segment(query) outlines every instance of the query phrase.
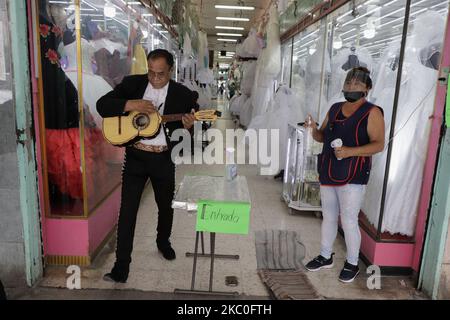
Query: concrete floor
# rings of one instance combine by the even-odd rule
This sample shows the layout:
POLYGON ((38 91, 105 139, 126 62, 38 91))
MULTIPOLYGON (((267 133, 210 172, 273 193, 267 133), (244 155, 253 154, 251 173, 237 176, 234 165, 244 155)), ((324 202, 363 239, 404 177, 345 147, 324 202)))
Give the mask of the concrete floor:
MULTIPOLYGON (((185 257, 184 252, 193 251, 195 238, 195 216, 188 214, 184 211, 176 210, 171 242, 177 253, 177 259, 173 261, 165 261, 157 251, 155 243, 156 231, 156 206, 150 184, 143 196, 138 216, 130 275, 127 284, 113 284, 102 280, 103 274, 109 272, 114 262, 115 236, 110 240, 91 266, 82 269, 81 293, 65 289, 67 276, 65 267, 48 267, 37 291, 16 293, 14 298, 37 299, 44 297, 68 299, 78 296, 82 299, 93 297, 135 299, 183 299, 183 295, 173 295, 174 288, 186 289, 190 287, 193 258, 185 257)), ((282 184, 280 180, 258 175, 257 166, 243 165, 238 167, 238 174, 246 176, 252 200, 250 231, 248 235, 232 235, 218 234, 216 242, 217 253, 240 254, 240 260, 216 260, 213 289, 220 291, 237 291, 241 298, 251 297, 261 299, 269 299, 269 294, 256 272, 255 231, 267 229, 295 230, 306 248, 305 263, 318 254, 320 249, 320 228, 321 220, 311 213, 289 214, 286 204, 281 201, 282 184), (237 276, 239 283, 237 287, 226 287, 225 276, 237 276)), ((361 262, 361 274, 354 283, 346 284, 338 282, 338 275, 345 260, 345 244, 340 234, 335 244, 335 268, 307 274, 309 278, 321 296, 326 299, 423 299, 424 297, 414 289, 412 280, 407 277, 382 277, 380 290, 368 290, 366 268, 361 262)), ((195 174, 215 175, 224 173, 224 165, 182 165, 177 168, 176 179, 178 184, 186 173, 195 174)), ((202 258, 198 262, 197 289, 208 290, 210 259, 202 258)), ((234 123, 225 111, 224 117, 215 124, 217 128, 234 128, 234 123)), ((219 102, 219 109, 226 111, 226 105, 219 102)))

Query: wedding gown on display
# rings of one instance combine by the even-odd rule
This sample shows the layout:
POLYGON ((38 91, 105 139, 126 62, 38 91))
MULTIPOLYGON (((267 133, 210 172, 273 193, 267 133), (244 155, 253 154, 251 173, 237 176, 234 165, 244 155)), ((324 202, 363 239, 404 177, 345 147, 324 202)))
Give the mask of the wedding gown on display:
POLYGON ((287 147, 288 127, 289 124, 295 125, 304 120, 305 116, 302 111, 298 106, 298 97, 294 91, 287 86, 281 85, 277 91, 274 98, 271 102, 267 112, 254 118, 249 125, 247 129, 251 130, 268 129, 268 134, 267 141, 270 142, 270 129, 279 130, 279 139, 278 143, 279 147, 279 161, 280 169, 284 169, 285 164, 287 147))
MULTIPOLYGON (((430 118, 433 112, 438 71, 429 67, 431 58, 437 45, 441 45, 443 40, 445 25, 445 19, 435 11, 428 11, 421 15, 414 21, 411 35, 407 39, 402 75, 400 93, 396 116, 395 133, 392 143, 392 154, 385 203, 385 207, 381 231, 393 234, 398 233, 410 236, 414 235, 418 205, 422 183, 424 166, 426 158, 431 122, 430 118)), ((386 123, 389 124, 392 113, 392 99, 394 92, 388 88, 395 80, 395 71, 389 71, 395 63, 397 49, 391 47, 387 51, 380 68, 382 68, 377 79, 380 83, 373 94, 376 103, 385 110, 386 123)), ((373 169, 362 209, 371 223, 378 227, 381 193, 375 191, 382 188, 385 173, 376 166, 384 167, 387 150, 387 145, 385 151, 374 158, 373 169)), ((391 129, 387 126, 387 132, 391 129)))
POLYGON ((255 80, 251 95, 252 101, 252 119, 257 116, 266 112, 269 102, 273 99, 274 93, 274 84, 281 70, 281 49, 278 14, 275 6, 273 4, 270 10, 270 16, 267 28, 267 47, 262 52, 257 62, 255 80))
MULTIPOLYGON (((97 128, 102 128, 102 118, 98 113, 96 109, 96 102, 105 94, 113 90, 110 84, 104 80, 101 76, 94 74, 92 67, 92 63, 95 51, 94 48, 90 42, 82 38, 81 40, 82 52, 82 61, 83 99, 88 108, 89 112, 93 119, 97 128)), ((64 46, 62 55, 65 55, 67 60, 67 65, 64 69, 65 74, 71 81, 78 91, 78 78, 77 55, 77 45, 75 41, 69 44, 64 46)))
POLYGON ((252 28, 249 33, 248 37, 243 41, 243 43, 238 45, 237 48, 236 54, 241 57, 245 57, 248 58, 252 57, 254 58, 258 58, 261 52, 262 48, 260 45, 260 41, 258 39, 257 29, 252 28))
POLYGON ((257 62, 255 61, 247 61, 243 63, 242 68, 242 78, 240 84, 240 88, 242 93, 246 95, 250 95, 252 90, 253 84, 255 81, 256 72, 256 68, 257 62))

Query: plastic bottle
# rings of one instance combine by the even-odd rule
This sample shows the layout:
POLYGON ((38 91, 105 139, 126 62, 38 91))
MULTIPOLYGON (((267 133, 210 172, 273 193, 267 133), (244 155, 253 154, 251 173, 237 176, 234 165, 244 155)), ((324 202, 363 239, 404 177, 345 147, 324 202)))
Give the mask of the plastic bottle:
POLYGON ((227 181, 232 181, 237 175, 237 166, 234 161, 234 155, 235 149, 233 148, 227 148, 226 151, 226 172, 225 174, 227 181))

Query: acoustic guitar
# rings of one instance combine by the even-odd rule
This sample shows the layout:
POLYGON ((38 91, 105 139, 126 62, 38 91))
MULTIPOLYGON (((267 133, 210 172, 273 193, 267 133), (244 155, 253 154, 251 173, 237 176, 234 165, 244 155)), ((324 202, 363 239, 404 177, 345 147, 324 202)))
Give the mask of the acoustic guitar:
MULTIPOLYGON (((103 119, 103 135, 108 142, 116 146, 125 146, 135 142, 143 138, 151 138, 157 136, 160 131, 161 123, 180 121, 185 114, 177 114, 161 115, 157 112, 151 113, 149 114, 136 111, 132 111, 125 115, 114 117, 108 117, 103 119)), ((214 110, 200 110, 194 114, 196 121, 215 121, 221 116, 221 112, 214 110)))

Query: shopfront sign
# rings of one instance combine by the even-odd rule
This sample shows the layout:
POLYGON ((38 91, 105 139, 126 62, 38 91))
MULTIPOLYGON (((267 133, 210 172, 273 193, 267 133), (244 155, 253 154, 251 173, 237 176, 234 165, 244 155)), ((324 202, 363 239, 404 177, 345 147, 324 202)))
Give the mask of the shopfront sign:
POLYGON ((223 202, 204 200, 200 200, 197 204, 197 220, 196 231, 214 232, 218 233, 235 234, 248 234, 250 217, 250 209, 251 207, 249 203, 241 202, 223 202))

